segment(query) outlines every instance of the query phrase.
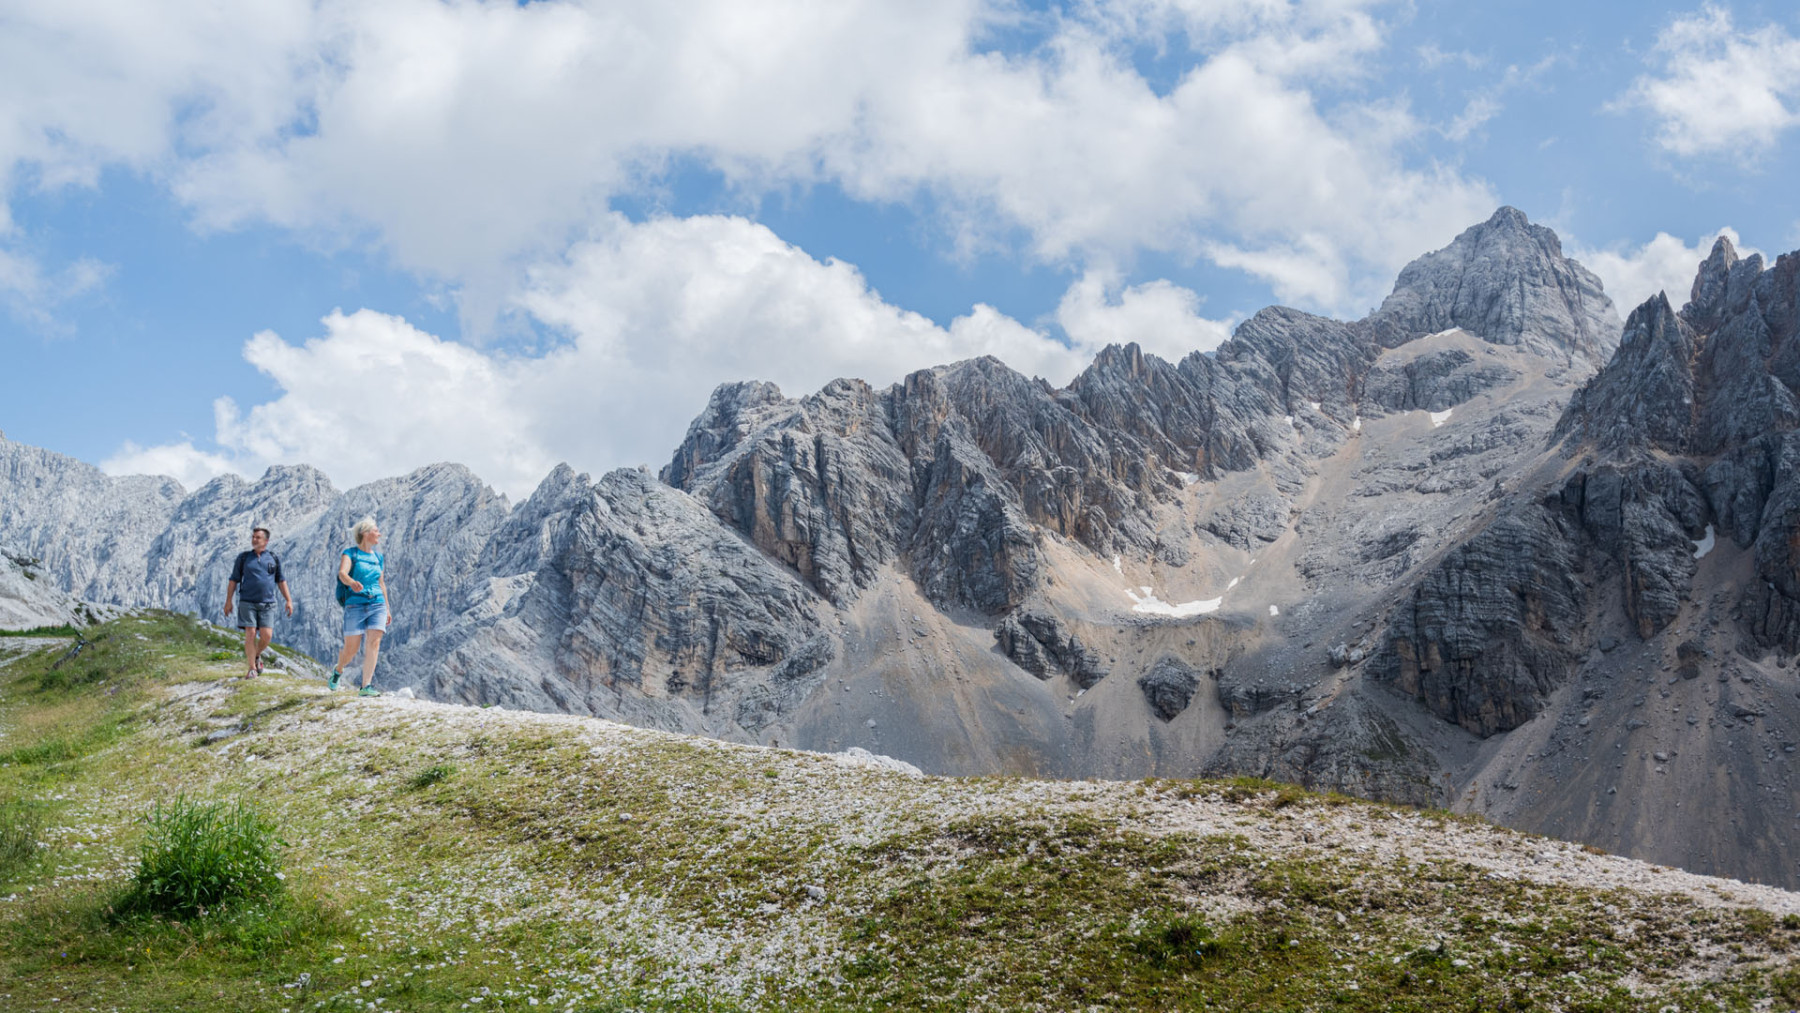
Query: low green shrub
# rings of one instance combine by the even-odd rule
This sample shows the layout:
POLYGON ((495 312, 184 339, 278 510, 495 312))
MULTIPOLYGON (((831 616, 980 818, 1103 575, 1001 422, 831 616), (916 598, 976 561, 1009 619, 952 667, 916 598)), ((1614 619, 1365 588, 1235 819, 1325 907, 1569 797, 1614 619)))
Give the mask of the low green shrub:
POLYGON ((283 891, 275 827, 253 806, 243 802, 201 801, 179 794, 172 801, 157 804, 147 818, 138 871, 118 909, 125 914, 152 914, 187 919, 235 902, 268 899, 283 891))
POLYGON ((98 666, 91 666, 83 670, 78 671, 72 668, 52 668, 39 675, 38 682, 39 690, 47 692, 70 689, 96 684, 105 680, 108 674, 105 668, 98 666))
POLYGON ((454 774, 456 769, 453 765, 445 763, 435 763, 421 770, 410 778, 407 783, 411 789, 418 790, 425 788, 445 780, 454 774))
POLYGON ((0 885, 18 881, 35 863, 39 852, 40 818, 36 807, 23 800, 0 801, 0 885))
POLYGON ((1233 942, 1217 936, 1212 928, 1198 918, 1187 916, 1177 916, 1142 928, 1133 944, 1139 955, 1160 967, 1199 967, 1209 959, 1227 955, 1235 948, 1233 942))

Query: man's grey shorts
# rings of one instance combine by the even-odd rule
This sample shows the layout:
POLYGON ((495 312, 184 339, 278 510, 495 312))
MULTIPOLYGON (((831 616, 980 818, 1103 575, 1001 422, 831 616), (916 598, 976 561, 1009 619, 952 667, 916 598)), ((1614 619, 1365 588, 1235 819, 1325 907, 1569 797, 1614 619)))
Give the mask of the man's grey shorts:
POLYGON ((239 600, 236 614, 238 628, 272 629, 276 607, 276 603, 255 603, 239 600))

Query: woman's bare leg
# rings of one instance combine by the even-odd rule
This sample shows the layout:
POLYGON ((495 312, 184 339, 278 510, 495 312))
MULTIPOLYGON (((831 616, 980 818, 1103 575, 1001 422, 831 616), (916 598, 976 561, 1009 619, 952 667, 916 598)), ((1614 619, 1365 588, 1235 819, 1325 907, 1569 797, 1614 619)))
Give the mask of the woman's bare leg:
POLYGON ((380 645, 384 631, 371 629, 366 632, 367 645, 363 655, 362 666, 362 687, 366 688, 371 684, 378 657, 380 645))
POLYGON ((345 636, 343 645, 335 669, 341 672, 344 668, 354 657, 362 642, 362 634, 345 636))

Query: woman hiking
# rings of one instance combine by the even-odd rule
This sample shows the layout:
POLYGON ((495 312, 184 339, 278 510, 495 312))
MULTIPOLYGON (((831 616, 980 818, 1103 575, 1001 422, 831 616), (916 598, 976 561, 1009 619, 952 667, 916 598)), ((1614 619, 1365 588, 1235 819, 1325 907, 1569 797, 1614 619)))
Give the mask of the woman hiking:
POLYGON ((354 545, 341 553, 337 577, 344 606, 343 647, 328 684, 331 691, 337 689, 345 667, 362 647, 362 678, 359 696, 379 696, 380 692, 371 685, 381 641, 391 621, 385 588, 384 555, 374 550, 382 537, 373 517, 364 517, 353 528, 354 545))

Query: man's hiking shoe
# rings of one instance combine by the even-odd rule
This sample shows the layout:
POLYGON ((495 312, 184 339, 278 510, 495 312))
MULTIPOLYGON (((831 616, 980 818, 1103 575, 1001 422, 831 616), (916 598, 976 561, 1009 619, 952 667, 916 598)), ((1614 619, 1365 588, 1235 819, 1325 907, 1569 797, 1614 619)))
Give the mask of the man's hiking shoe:
POLYGON ((340 682, 343 673, 341 671, 334 669, 328 681, 328 691, 335 692, 339 687, 340 682))
POLYGON ((264 665, 260 656, 256 659, 254 674, 261 675, 264 670, 264 665))
POLYGON ((364 686, 359 690, 358 695, 362 697, 378 697, 383 694, 380 690, 372 686, 364 686))

